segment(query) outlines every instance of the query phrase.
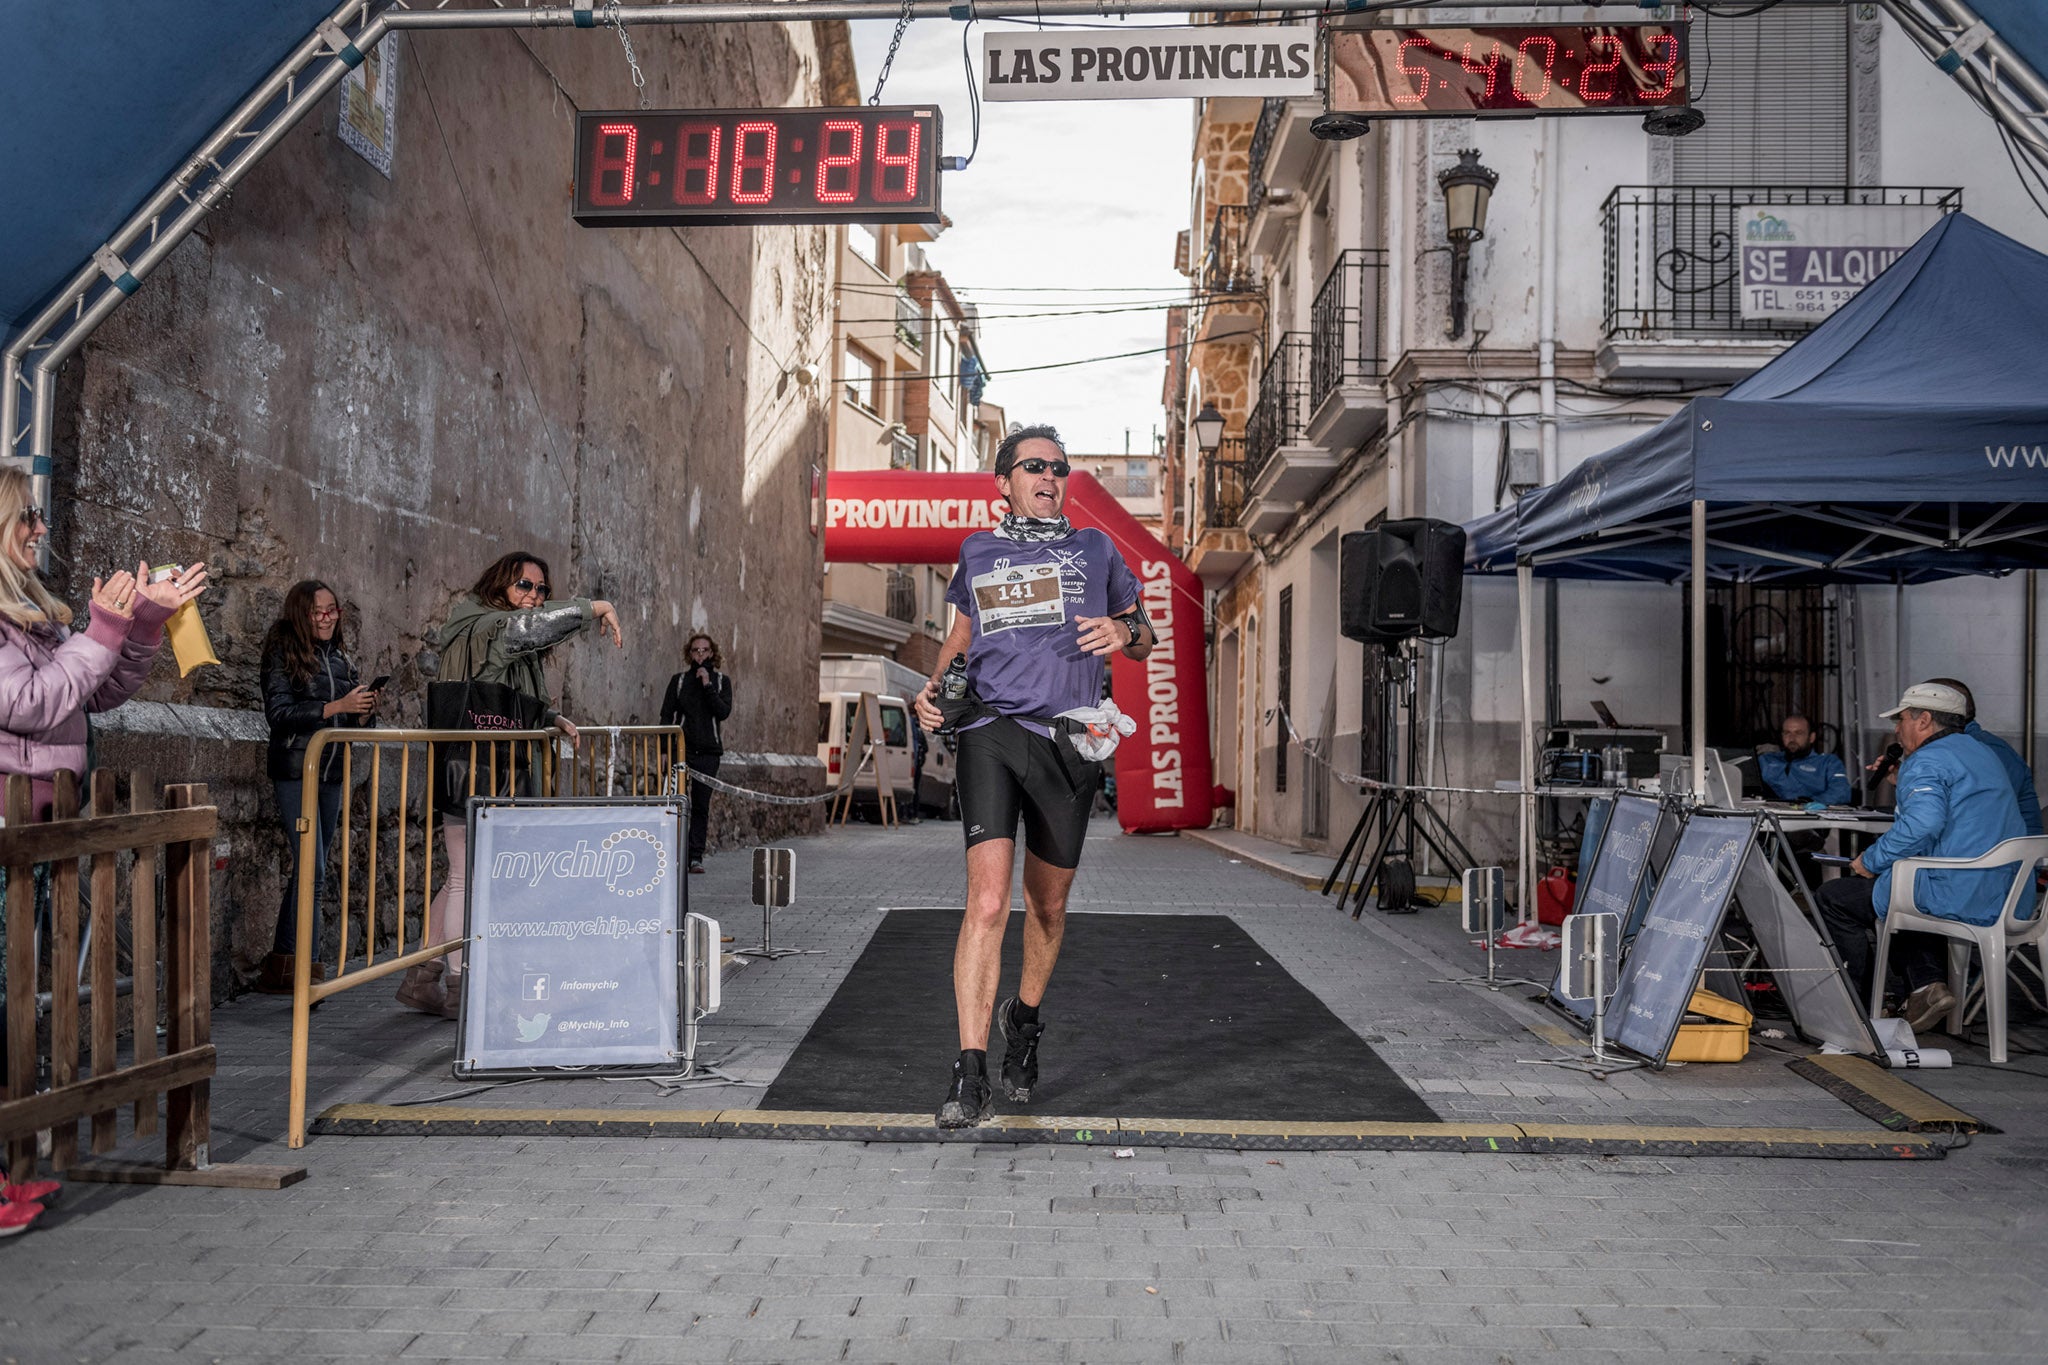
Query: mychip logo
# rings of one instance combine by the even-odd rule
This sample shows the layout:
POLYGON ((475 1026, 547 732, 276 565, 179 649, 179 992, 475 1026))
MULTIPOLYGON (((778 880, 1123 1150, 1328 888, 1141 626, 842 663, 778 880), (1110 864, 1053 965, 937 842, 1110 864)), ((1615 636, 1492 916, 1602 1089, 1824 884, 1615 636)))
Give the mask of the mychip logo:
POLYGON ((654 892, 667 875, 666 851, 653 833, 641 828, 626 828, 606 836, 594 849, 587 840, 580 840, 571 848, 533 852, 497 851, 491 866, 492 879, 523 882, 532 888, 551 878, 561 881, 602 881, 610 894, 631 899, 654 892))

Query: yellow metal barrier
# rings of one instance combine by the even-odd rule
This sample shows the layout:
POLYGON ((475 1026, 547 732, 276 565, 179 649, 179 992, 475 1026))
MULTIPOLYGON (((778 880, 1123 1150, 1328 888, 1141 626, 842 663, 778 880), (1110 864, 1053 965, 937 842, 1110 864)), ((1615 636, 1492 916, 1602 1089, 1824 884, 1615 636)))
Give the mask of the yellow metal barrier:
POLYGON ((499 732, 338 728, 318 731, 308 741, 303 770, 303 805, 296 826, 300 843, 289 1107, 289 1147, 304 1145, 311 1009, 325 998, 438 958, 462 946, 459 937, 428 944, 436 815, 434 775, 449 752, 468 751, 468 796, 496 793, 564 798, 658 796, 670 790, 685 756, 682 730, 672 726, 583 726, 574 752, 561 754, 557 729, 499 732), (315 983, 310 974, 319 944, 314 935, 319 774, 329 750, 341 746, 343 808, 339 822, 339 951, 334 977, 315 983), (355 896, 355 814, 352 807, 357 750, 368 749, 369 772, 361 895, 355 896), (379 870, 388 825, 396 860, 390 904, 395 910, 395 934, 380 961, 378 935, 381 908, 379 870), (417 885, 417 934, 408 935, 407 902, 411 886, 417 885), (361 899, 361 962, 352 959, 356 900, 361 899), (407 840, 416 809, 422 836, 416 864, 407 840), (384 799, 388 765, 395 767, 395 798, 387 817, 384 799))

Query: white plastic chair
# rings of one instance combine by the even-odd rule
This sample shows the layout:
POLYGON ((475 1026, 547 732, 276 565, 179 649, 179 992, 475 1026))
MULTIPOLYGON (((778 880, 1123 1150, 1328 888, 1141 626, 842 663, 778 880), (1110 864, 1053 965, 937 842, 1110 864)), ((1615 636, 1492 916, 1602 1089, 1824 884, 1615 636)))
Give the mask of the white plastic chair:
POLYGON ((1948 1031, 1959 1035, 1964 1026, 1971 946, 1975 945, 1981 961, 1990 1062, 2006 1064, 2007 976, 2010 956, 2048 937, 2048 907, 2035 891, 2037 866, 2048 859, 2048 835, 2007 839, 1977 858, 1905 858, 1893 864, 1889 907, 1879 927, 1870 1008, 1873 1019, 1881 1013, 1891 935, 1898 932, 1923 932, 1949 937, 1949 987, 1956 1001, 1947 1018, 1948 1031), (1923 870, 1989 869, 2017 863, 2016 872, 2006 891, 1999 917, 1990 925, 1975 925, 1929 915, 1916 908, 1913 893, 1915 878, 1923 870))

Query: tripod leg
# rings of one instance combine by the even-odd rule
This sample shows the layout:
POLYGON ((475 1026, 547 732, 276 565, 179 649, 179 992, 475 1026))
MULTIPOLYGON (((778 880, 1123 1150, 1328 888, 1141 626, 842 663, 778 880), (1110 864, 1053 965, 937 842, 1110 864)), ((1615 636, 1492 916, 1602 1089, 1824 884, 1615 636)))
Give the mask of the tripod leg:
POLYGON ((1361 841, 1370 809, 1369 803, 1366 812, 1362 812, 1358 821, 1354 825, 1328 876, 1322 886, 1320 894, 1328 897, 1333 887, 1339 883, 1339 875, 1347 860, 1352 857, 1354 846, 1361 841))
POLYGON ((1425 833, 1438 854, 1450 863, 1462 869, 1478 865, 1477 861, 1457 836, 1445 818, 1432 806, 1424 802, 1421 809, 1428 819, 1443 836, 1457 856, 1447 853, 1443 845, 1436 843, 1435 838, 1425 833))
MULTIPOLYGON (((1358 848, 1352 855, 1352 864, 1342 876, 1346 883, 1346 898, 1352 902, 1352 919, 1356 919, 1366 908, 1366 881, 1362 875, 1368 854, 1365 850, 1374 845, 1386 827, 1386 798, 1375 795, 1360 825, 1358 848)), ((1339 901, 1336 909, 1343 910, 1343 902, 1339 901)))
POLYGON ((1399 811, 1396 809, 1385 814, 1383 835, 1368 864, 1357 883, 1352 918, 1357 919, 1361 917, 1367 891, 1378 879, 1391 845, 1399 829, 1399 811))
POLYGON ((1353 897, 1357 873, 1370 843, 1375 837, 1384 803, 1384 798, 1376 794, 1369 798, 1354 829, 1354 841, 1347 844, 1348 861, 1342 859, 1338 868, 1333 871, 1333 881, 1342 888, 1339 895, 1338 908, 1342 912, 1347 901, 1353 897))

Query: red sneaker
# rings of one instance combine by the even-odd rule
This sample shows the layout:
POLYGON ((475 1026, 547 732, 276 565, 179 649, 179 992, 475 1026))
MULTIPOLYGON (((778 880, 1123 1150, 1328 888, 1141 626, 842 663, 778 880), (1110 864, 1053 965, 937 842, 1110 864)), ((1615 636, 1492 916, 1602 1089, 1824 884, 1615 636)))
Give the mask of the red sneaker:
POLYGON ((32 1202, 8 1202, 0 1205, 0 1239, 26 1231, 43 1212, 43 1205, 32 1202))
POLYGON ((63 1187, 60 1182, 52 1180, 26 1182, 22 1184, 0 1184, 0 1203, 39 1203, 46 1206, 53 1205, 59 1200, 63 1187))

